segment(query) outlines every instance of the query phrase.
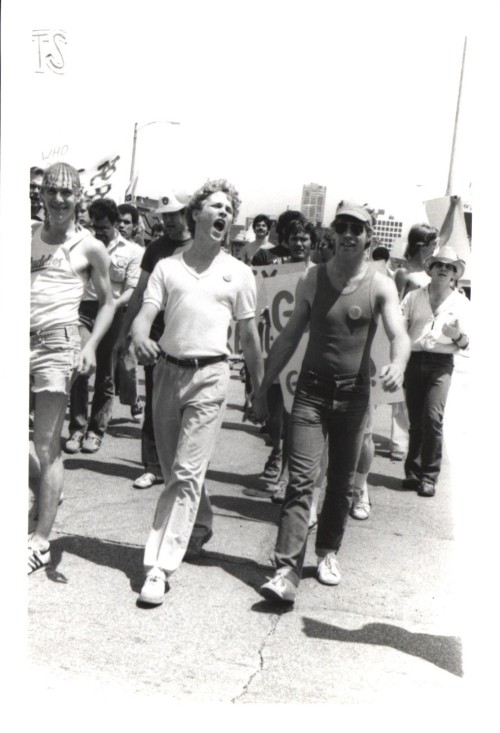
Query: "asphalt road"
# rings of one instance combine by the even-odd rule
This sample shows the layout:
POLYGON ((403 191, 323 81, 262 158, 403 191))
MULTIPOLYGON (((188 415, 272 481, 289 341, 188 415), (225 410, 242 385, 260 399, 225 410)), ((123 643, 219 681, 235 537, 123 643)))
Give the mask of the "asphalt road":
POLYGON ((459 466, 468 428, 459 418, 468 387, 467 359, 456 370, 447 413, 447 449, 436 496, 430 500, 400 488, 403 466, 388 457, 389 406, 380 406, 375 413, 375 440, 377 451, 369 481, 373 513, 367 521, 350 520, 339 557, 343 578, 339 587, 323 587, 315 578, 314 537, 310 540, 304 575, 293 610, 284 611, 259 596, 258 588, 272 572, 271 561, 280 508, 267 499, 246 497, 242 489, 257 484, 269 449, 257 427, 242 421, 243 387, 237 367, 233 369, 227 411, 207 477, 215 514, 214 535, 198 561, 184 562, 171 579, 164 605, 146 611, 135 604, 143 580, 142 553, 161 485, 140 492, 131 483, 140 472, 140 426, 131 420, 129 409, 116 403, 114 417, 100 451, 93 455, 66 456, 65 495, 53 532, 52 567, 28 577, 28 679, 36 682, 37 696, 46 700, 112 698, 117 694, 127 700, 205 703, 329 703, 354 704, 459 700, 464 691, 463 624, 457 579, 457 526, 460 530, 460 506, 450 467, 459 466))

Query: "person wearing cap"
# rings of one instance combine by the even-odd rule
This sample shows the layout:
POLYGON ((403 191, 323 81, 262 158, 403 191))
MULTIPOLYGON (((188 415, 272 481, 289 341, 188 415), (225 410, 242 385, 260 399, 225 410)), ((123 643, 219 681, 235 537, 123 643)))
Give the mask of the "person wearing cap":
POLYGON ((230 253, 237 259, 241 261, 246 262, 245 254, 246 246, 252 241, 250 236, 248 232, 244 230, 238 232, 231 241, 231 248, 230 253))
MULTIPOLYGON (((190 196, 183 192, 171 192, 159 198, 159 206, 153 211, 162 217, 164 233, 159 237, 148 244, 141 261, 141 270, 138 282, 130 299, 115 348, 118 354, 126 353, 130 344, 130 329, 134 319, 140 311, 150 276, 159 261, 173 255, 187 250, 192 244, 192 238, 186 222, 186 209, 190 196)), ((154 433, 152 407, 154 364, 144 364, 145 390, 144 417, 141 434, 141 455, 144 471, 133 483, 134 488, 143 490, 163 482, 154 433)), ((159 312, 151 327, 150 338, 156 341, 160 339, 164 329, 163 313, 159 312)))
POLYGON ((30 454, 30 470, 35 500, 30 512, 30 520, 37 524, 28 538, 28 574, 50 563, 50 535, 62 495, 64 468, 61 453, 61 436, 71 384, 77 374, 89 374, 96 366, 96 349, 112 321, 114 310, 109 274, 109 257, 104 246, 87 229, 77 227, 78 206, 82 193, 78 171, 67 163, 56 163, 46 169, 42 180, 41 195, 45 213, 45 222, 33 226, 31 249, 30 370, 31 389, 36 394, 33 438, 35 455, 30 454), (86 342, 82 344, 79 327, 79 305, 90 280, 94 288, 97 300, 97 314, 93 331, 86 342))
POLYGON ((402 313, 411 341, 411 354, 404 376, 405 396, 410 423, 408 452, 405 463, 405 477, 403 487, 417 489, 419 496, 430 497, 435 495, 442 459, 443 429, 444 412, 454 366, 454 354, 468 347, 470 303, 466 296, 454 288, 454 283, 462 278, 466 266, 451 246, 443 246, 438 252, 426 258, 424 264, 426 274, 431 278, 427 286, 414 290, 406 295, 401 304, 402 313))
MULTIPOLYGON (((89 385, 88 376, 83 374, 78 376, 71 389, 70 406, 69 436, 64 448, 67 453, 74 454, 81 450, 85 453, 94 453, 99 450, 111 418, 115 389, 115 374, 116 360, 114 350, 115 343, 119 333, 124 310, 138 281, 142 248, 134 242, 128 241, 121 236, 116 228, 119 216, 117 206, 113 199, 104 198, 93 201, 89 208, 89 214, 95 236, 105 245, 110 261, 110 278, 115 308, 115 314, 111 325, 98 347, 95 380, 90 415, 88 417, 89 385)), ((98 312, 98 298, 92 283, 88 283, 79 310, 83 339, 87 339, 93 330, 98 312)))
POLYGON ((314 486, 326 437, 328 441, 327 483, 316 535, 317 575, 319 582, 333 586, 342 580, 337 559, 354 496, 354 478, 369 412, 370 392, 370 350, 380 317, 390 342, 390 363, 382 367, 380 377, 383 389, 394 391, 401 387, 410 349, 409 339, 404 327, 394 282, 370 267, 365 256, 372 234, 373 216, 367 206, 341 201, 332 224, 336 250, 329 261, 311 268, 300 278, 296 292, 295 307, 287 324, 274 343, 268 356, 264 378, 253 402, 253 419, 263 419, 266 409, 266 391, 292 356, 304 332, 309 326, 309 338, 296 387, 290 423, 289 456, 289 480, 282 506, 275 550, 275 575, 260 588, 265 598, 293 604, 301 577, 306 548, 314 486))
POLYGON ((222 250, 240 206, 240 199, 233 185, 224 180, 206 182, 193 196, 187 208, 186 217, 194 241, 190 249, 158 262, 149 280, 142 307, 132 326, 132 337, 139 361, 156 364, 154 374, 153 415, 156 444, 166 485, 158 501, 152 527, 146 543, 144 558, 146 578, 139 597, 140 603, 156 605, 163 603, 167 581, 181 563, 190 544, 197 552, 212 536, 213 514, 205 483, 205 475, 222 421, 230 377, 228 359, 227 333, 231 318, 238 322, 243 353, 254 385, 258 386, 262 377, 263 367, 255 321, 256 291, 255 278, 250 268, 222 250), (164 309, 165 330, 158 343, 149 337, 151 325, 157 314, 164 309))

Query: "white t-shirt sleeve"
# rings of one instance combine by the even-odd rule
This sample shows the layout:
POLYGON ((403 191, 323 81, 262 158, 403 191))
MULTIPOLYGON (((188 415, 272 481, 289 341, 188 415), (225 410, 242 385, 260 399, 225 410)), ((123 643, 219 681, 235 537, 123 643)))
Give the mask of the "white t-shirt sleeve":
POLYGON ((167 288, 166 283, 165 262, 162 260, 157 263, 152 272, 149 278, 147 287, 144 295, 143 302, 153 304, 159 311, 165 308, 167 300, 167 288))
POLYGON ((252 271, 248 266, 245 265, 241 272, 241 286, 238 290, 234 308, 234 320, 242 320, 254 317, 256 308, 256 284, 255 277, 252 271))

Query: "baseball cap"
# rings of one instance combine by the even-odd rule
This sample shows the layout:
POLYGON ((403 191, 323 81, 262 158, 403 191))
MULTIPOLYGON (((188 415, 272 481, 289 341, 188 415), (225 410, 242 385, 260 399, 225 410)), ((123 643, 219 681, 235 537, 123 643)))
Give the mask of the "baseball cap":
POLYGON ((153 211, 157 214, 170 213, 175 213, 186 207, 190 200, 191 195, 184 192, 171 192, 166 195, 160 197, 158 208, 153 211))
POLYGON ((355 204, 357 203, 342 200, 338 205, 335 215, 335 218, 342 215, 352 217, 366 223, 373 223, 374 218, 369 208, 365 205, 355 204))

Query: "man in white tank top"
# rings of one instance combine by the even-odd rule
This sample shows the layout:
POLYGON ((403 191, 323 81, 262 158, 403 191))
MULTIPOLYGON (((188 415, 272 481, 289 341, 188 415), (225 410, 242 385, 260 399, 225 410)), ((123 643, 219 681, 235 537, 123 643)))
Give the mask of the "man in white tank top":
POLYGON ((77 170, 65 163, 55 163, 44 172, 41 195, 45 214, 45 223, 35 226, 32 239, 31 277, 30 348, 30 374, 31 388, 35 395, 35 405, 33 434, 34 454, 30 452, 30 474, 35 501, 31 511, 31 520, 36 521, 36 527, 28 536, 28 574, 50 563, 50 535, 60 501, 63 484, 63 465, 60 446, 62 430, 71 382, 77 374, 90 373, 95 367, 97 345, 112 321, 114 309, 109 278, 109 259, 104 247, 87 230, 76 226, 77 208, 82 193, 77 170), (98 293, 100 309, 93 334, 82 349, 80 344, 78 308, 89 277, 98 293))

